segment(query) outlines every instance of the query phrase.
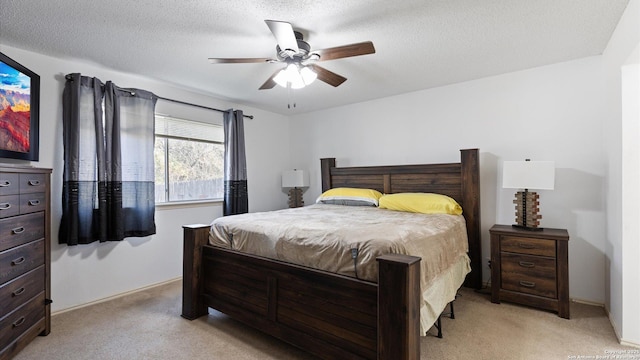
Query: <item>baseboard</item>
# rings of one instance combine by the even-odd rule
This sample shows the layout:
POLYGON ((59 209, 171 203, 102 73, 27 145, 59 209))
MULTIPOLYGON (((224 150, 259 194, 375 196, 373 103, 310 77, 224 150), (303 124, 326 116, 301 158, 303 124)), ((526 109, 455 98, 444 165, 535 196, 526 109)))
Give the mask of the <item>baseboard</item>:
MULTIPOLYGON (((604 303, 597 302, 589 300, 582 299, 576 298, 571 298, 570 301, 573 302, 587 305, 600 307, 604 308, 606 307, 604 303)), ((607 312, 606 309, 605 310, 606 313, 607 312)))
POLYGON ((640 348, 640 343, 636 343, 631 341, 628 341, 623 339, 618 331, 618 329, 617 325, 608 309, 605 306, 605 311, 609 320, 611 324, 615 335, 618 341, 621 345, 629 346, 637 348, 640 348))
POLYGON ((628 341, 622 340, 621 339, 620 344, 623 345, 638 348, 640 348, 640 344, 628 341))
POLYGON ((119 298, 138 292, 161 286, 174 282, 182 280, 182 277, 177 277, 169 280, 158 283, 153 284, 121 293, 111 296, 86 303, 78 305, 68 308, 55 311, 50 314, 53 316, 82 308, 101 303, 119 298))

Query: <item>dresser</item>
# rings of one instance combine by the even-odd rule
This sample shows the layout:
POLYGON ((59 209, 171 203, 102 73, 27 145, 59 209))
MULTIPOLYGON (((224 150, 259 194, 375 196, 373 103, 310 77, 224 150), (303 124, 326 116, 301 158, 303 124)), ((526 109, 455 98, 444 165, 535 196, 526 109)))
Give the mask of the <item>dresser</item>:
POLYGON ((50 182, 51 169, 0 165, 0 359, 10 359, 37 336, 49 334, 50 330, 50 182))
POLYGON ((491 298, 493 302, 507 301, 556 312, 561 317, 570 319, 568 268, 568 244, 569 236, 567 230, 561 229, 546 228, 536 231, 532 231, 521 229, 508 225, 495 225, 490 229, 491 245, 491 298))

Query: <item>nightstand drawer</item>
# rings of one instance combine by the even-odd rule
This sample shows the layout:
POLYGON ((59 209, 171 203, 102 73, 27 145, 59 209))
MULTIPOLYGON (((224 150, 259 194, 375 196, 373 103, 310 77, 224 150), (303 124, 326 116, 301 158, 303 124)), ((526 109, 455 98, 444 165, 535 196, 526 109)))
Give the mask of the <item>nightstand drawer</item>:
POLYGON ((544 256, 551 257, 556 257, 556 242, 552 240, 541 239, 513 236, 504 235, 500 237, 500 250, 503 252, 510 252, 523 254, 544 256))
POLYGON ((541 296, 552 298, 557 298, 556 263, 555 259, 532 256, 503 253, 501 255, 501 287, 504 289, 541 296))

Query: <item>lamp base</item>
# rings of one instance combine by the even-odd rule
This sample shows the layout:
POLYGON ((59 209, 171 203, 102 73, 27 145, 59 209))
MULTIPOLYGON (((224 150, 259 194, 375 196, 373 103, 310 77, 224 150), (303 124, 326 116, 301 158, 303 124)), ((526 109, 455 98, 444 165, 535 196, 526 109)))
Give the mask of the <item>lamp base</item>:
POLYGON ((295 208, 304 206, 303 196, 301 188, 291 188, 289 191, 289 203, 288 203, 290 208, 295 208))
POLYGON ((515 215, 516 215, 514 227, 517 227, 528 230, 536 230, 540 224, 540 220, 542 217, 539 213, 539 195, 535 192, 530 192, 526 189, 523 191, 516 192, 513 202, 515 205, 515 215))

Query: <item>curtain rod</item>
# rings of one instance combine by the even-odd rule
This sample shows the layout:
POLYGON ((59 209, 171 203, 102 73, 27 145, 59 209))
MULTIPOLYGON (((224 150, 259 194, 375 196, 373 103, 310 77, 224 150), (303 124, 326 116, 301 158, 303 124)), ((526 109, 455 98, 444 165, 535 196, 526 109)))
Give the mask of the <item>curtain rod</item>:
MULTIPOLYGON (((163 97, 159 96, 156 95, 157 98, 163 100, 182 104, 196 107, 209 110, 220 112, 225 112, 227 111, 215 108, 214 108, 196 104, 186 102, 163 97)), ((253 115, 244 115, 243 113, 243 117, 251 119, 255 119, 253 115)), ((72 80, 71 74, 64 75, 66 80, 72 80)), ((120 88, 121 90, 125 90, 127 91, 130 89, 124 89, 120 88)))
MULTIPOLYGON (((182 104, 196 107, 214 111, 222 112, 226 112, 227 111, 215 108, 205 106, 186 102, 163 97, 159 96, 156 95, 157 98, 163 100, 182 104)), ((243 113, 243 117, 251 119, 255 119, 253 115, 244 115, 243 113)))

